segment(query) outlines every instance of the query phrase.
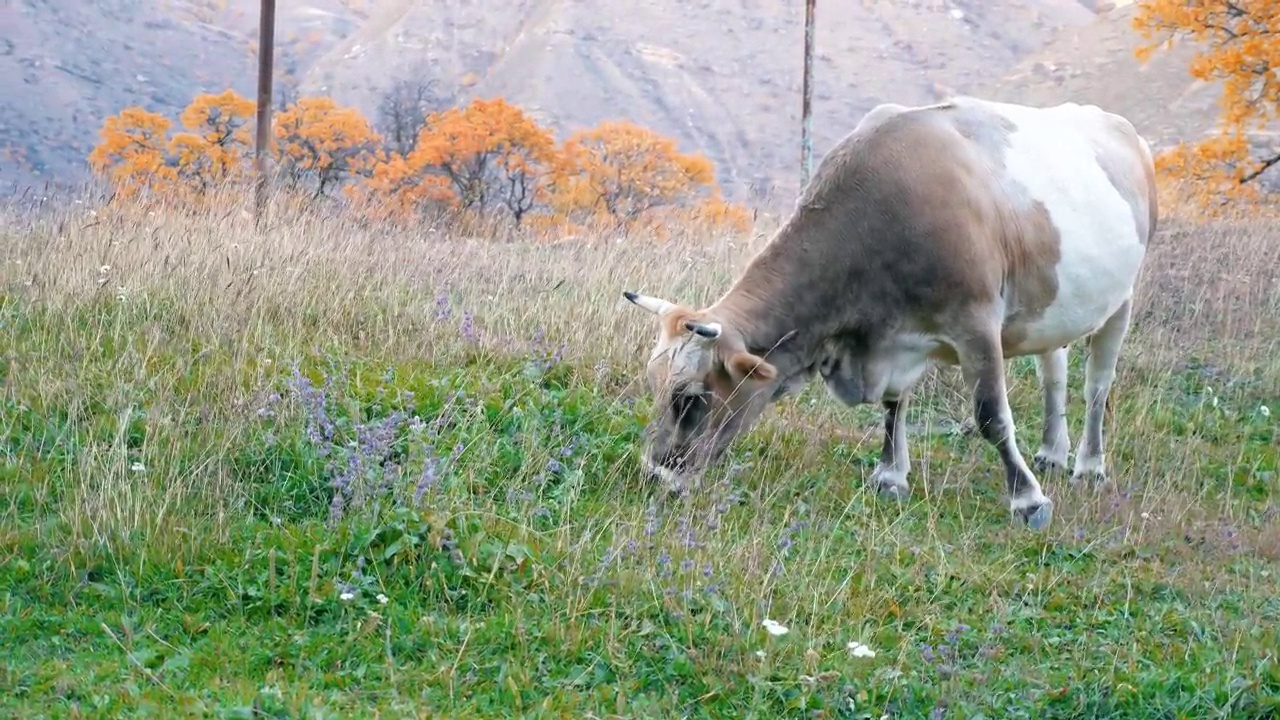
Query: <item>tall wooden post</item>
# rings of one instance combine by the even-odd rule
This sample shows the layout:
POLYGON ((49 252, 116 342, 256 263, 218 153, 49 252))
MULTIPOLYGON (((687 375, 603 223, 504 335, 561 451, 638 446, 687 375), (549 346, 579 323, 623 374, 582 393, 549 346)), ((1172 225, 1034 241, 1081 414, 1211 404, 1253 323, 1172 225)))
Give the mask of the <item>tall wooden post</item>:
POLYGON ((274 42, 275 0, 261 0, 260 11, 260 33, 258 47, 259 51, 255 156, 254 155, 255 185, 255 224, 261 229, 265 213, 267 186, 266 158, 270 140, 274 42))
POLYGON ((805 0, 804 53, 802 98, 801 159, 801 190, 806 185, 810 177, 812 156, 812 89, 815 0, 805 0))

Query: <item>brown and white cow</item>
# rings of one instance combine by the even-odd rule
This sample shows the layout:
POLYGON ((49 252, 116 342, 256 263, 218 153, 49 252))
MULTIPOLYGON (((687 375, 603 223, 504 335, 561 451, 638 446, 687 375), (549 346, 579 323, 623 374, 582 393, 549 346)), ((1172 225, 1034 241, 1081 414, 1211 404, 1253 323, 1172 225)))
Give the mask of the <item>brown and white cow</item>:
POLYGON ((1105 479, 1103 413, 1129 323, 1134 286, 1158 217, 1153 161, 1148 144, 1125 118, 1089 105, 1066 104, 1040 108, 961 97, 918 108, 886 103, 875 108, 823 158, 784 225, 726 293, 709 307, 697 309, 628 291, 627 300, 660 316, 659 333, 646 370, 656 405, 641 458, 649 471, 676 483, 717 461, 735 436, 751 427, 768 405, 795 390, 817 371, 834 397, 847 404, 882 403, 885 415, 885 444, 871 480, 883 495, 906 497, 909 463, 903 413, 912 386, 934 362, 959 366, 974 398, 973 417, 984 438, 1000 450, 1013 514, 1035 530, 1049 526, 1053 507, 1018 447, 1006 391, 1004 358, 1035 355, 1047 420, 1033 463, 1036 472, 1066 468, 1070 446, 1065 418, 1068 343, 1088 336, 1085 428, 1075 456, 1073 478, 1105 479))

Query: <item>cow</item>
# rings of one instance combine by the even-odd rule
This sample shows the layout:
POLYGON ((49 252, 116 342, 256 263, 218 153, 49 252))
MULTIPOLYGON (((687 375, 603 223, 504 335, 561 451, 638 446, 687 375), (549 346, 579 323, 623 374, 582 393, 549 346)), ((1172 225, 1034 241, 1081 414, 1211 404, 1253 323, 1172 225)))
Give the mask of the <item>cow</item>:
POLYGON ((656 406, 644 432, 641 462, 648 473, 677 486, 717 463, 734 438, 750 428, 770 405, 794 392, 816 373, 836 400, 851 406, 878 403, 883 407, 884 443, 870 480, 880 494, 897 500, 909 496, 909 467, 904 412, 913 386, 933 365, 959 366, 971 398, 975 428, 1000 454, 1011 516, 1036 532, 1049 527, 1054 509, 1036 475, 1066 469, 1070 445, 1065 417, 1068 345, 1086 337, 1085 423, 1072 470, 1071 482, 1107 480, 1102 423, 1119 355, 1128 332, 1135 283, 1159 218, 1151 147, 1126 118, 1095 106, 1071 103, 1038 107, 962 96, 914 108, 891 102, 876 106, 823 157, 790 215, 722 296, 702 310, 626 289, 624 298, 659 317, 657 339, 647 362, 646 380, 656 406), (1040 445, 1029 466, 1019 448, 1006 390, 1005 358, 1034 355, 1045 412, 1040 445))

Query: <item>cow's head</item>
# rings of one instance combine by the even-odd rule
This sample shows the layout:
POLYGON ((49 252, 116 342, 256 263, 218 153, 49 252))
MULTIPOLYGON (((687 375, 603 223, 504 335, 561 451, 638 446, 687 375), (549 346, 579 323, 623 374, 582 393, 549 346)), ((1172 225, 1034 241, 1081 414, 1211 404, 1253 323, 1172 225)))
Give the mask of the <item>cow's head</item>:
POLYGON ((645 469, 673 485, 681 483, 685 477, 700 472, 719 459, 734 437, 755 422, 767 405, 778 380, 778 368, 745 348, 740 331, 707 314, 655 297, 625 291, 624 296, 634 304, 659 316, 658 338, 647 364, 646 373, 654 404, 641 457, 645 469))

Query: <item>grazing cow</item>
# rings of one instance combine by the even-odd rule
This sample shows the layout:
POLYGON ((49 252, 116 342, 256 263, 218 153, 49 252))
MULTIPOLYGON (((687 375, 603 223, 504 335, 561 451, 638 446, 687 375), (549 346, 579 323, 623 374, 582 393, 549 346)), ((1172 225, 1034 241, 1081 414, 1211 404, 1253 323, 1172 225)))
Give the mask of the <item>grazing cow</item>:
POLYGON ((1000 452, 1013 515, 1035 530, 1049 526, 1053 506, 1033 473, 1066 468, 1070 446, 1065 418, 1068 343, 1089 337, 1085 385, 1087 416, 1071 479, 1105 479, 1103 414, 1130 319, 1133 288, 1158 218, 1153 161, 1148 144, 1125 118, 1089 105, 1066 104, 1040 108, 960 97, 919 108, 886 103, 875 108, 823 158, 789 218, 721 299, 701 310, 627 291, 627 300, 659 316, 659 333, 647 365, 647 380, 657 402, 641 457, 649 472, 673 483, 716 462, 735 436, 749 428, 768 405, 795 390, 817 371, 834 397, 845 404, 882 403, 885 444, 871 479, 881 494, 906 497, 909 462, 903 413, 910 389, 933 363, 958 364, 972 393, 976 428, 1000 452), (1029 467, 1015 441, 1014 422, 1007 399, 1004 358, 1035 355, 1046 417, 1039 449, 1029 467))

